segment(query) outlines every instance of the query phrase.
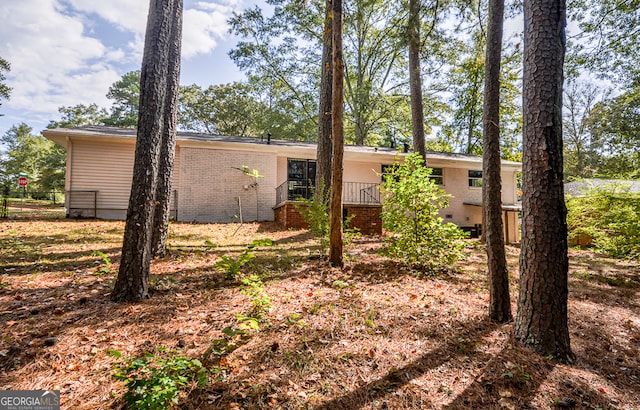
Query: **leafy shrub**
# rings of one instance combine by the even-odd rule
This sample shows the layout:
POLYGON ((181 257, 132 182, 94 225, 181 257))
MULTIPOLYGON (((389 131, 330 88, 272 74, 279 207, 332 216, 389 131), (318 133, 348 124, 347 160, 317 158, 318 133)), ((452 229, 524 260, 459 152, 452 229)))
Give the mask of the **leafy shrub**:
POLYGON ((257 275, 250 275, 245 277, 241 281, 242 283, 241 292, 251 298, 251 310, 248 315, 242 315, 237 318, 247 327, 258 331, 258 322, 262 321, 264 317, 272 307, 271 297, 264 291, 264 284, 257 275))
POLYGON ((222 337, 217 339, 212 340, 210 345, 203 355, 203 360, 207 361, 211 358, 218 360, 231 353, 248 342, 251 337, 246 331, 245 329, 237 329, 227 325, 222 331, 222 337))
POLYGON ((242 266, 250 260, 255 258, 255 254, 245 249, 239 256, 235 257, 227 255, 221 255, 219 261, 214 264, 215 268, 224 273, 225 278, 229 280, 235 279, 240 273, 242 266))
POLYGON ((215 263, 215 268, 224 273, 225 278, 229 280, 236 279, 240 273, 243 266, 249 261, 255 258, 257 256, 251 251, 260 246, 269 246, 273 245, 273 240, 266 238, 264 239, 257 239, 252 241, 241 254, 236 257, 228 255, 221 255, 219 261, 215 263))
POLYGON ((598 250, 614 257, 623 257, 636 258, 640 257, 640 195, 626 192, 617 192, 613 187, 590 190, 586 196, 567 198, 567 212, 568 238, 570 243, 593 246, 598 250))
MULTIPOLYGON (((321 256, 326 256, 330 243, 329 234, 330 227, 329 202, 330 192, 323 189, 319 191, 325 193, 320 197, 315 195, 310 199, 300 199, 300 203, 293 204, 305 223, 309 224, 309 229, 313 237, 319 241, 321 256)), ((353 216, 349 216, 343 223, 343 241, 345 246, 348 246, 360 233, 357 228, 349 228, 350 222, 353 216)))
POLYGON ((123 395, 129 409, 167 409, 179 403, 178 395, 181 389, 193 382, 202 387, 209 383, 208 372, 199 360, 180 355, 175 352, 170 353, 164 348, 158 348, 156 355, 150 353, 142 357, 123 358, 119 351, 109 351, 109 355, 119 358, 113 365, 115 379, 126 383, 127 392, 123 395))
POLYGON ((425 166, 423 158, 417 154, 409 154, 404 163, 395 165, 387 176, 382 186, 383 203, 382 216, 384 229, 391 233, 386 242, 388 253, 420 268, 432 271, 448 267, 461 257, 464 246, 462 239, 466 237, 466 233, 452 223, 445 223, 438 214, 440 210, 447 207, 449 195, 435 184, 429 177, 431 170, 425 166))
POLYGON ((318 189, 323 195, 314 195, 309 199, 302 198, 300 203, 294 205, 296 209, 300 214, 303 220, 309 225, 309 229, 313 237, 319 241, 320 249, 320 255, 325 256, 329 245, 329 230, 330 218, 328 208, 330 193, 324 189, 324 184, 318 189))
POLYGON ((100 258, 101 259, 100 264, 100 266, 96 269, 95 274, 98 275, 102 275, 111 273, 111 267, 112 263, 108 254, 104 253, 100 251, 94 251, 91 256, 96 256, 100 258))

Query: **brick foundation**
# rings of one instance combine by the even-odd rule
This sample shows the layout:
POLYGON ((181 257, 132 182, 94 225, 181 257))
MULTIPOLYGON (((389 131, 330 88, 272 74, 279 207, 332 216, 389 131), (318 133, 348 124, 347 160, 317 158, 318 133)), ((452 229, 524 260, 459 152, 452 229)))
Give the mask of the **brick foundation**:
MULTIPOLYGON (((380 235, 382 232, 381 205, 367 205, 345 204, 343 214, 346 218, 351 217, 350 224, 350 228, 357 228, 363 235, 380 235)), ((301 215, 296 208, 294 202, 286 202, 274 208, 275 221, 286 228, 307 229, 308 225, 303 219, 301 215)))
POLYGON ((381 205, 365 205, 345 204, 344 208, 346 212, 346 217, 350 218, 350 227, 359 229, 360 232, 365 235, 380 235, 382 232, 381 205))
POLYGON ((296 208, 294 202, 286 202, 274 208, 275 221, 281 225, 286 228, 304 229, 308 229, 308 225, 303 219, 301 215, 296 208))

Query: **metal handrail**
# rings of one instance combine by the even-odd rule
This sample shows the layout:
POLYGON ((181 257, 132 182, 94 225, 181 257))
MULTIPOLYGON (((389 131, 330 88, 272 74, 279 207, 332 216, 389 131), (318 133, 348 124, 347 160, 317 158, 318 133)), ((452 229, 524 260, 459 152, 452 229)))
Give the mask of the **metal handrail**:
MULTIPOLYGON (((376 205, 381 204, 380 184, 376 183, 352 182, 343 182, 343 203, 354 204, 369 204, 376 205)), ((315 187, 310 183, 305 184, 303 181, 285 181, 276 188, 276 205, 280 205, 286 201, 298 201, 302 199, 309 199, 313 194, 315 187)))

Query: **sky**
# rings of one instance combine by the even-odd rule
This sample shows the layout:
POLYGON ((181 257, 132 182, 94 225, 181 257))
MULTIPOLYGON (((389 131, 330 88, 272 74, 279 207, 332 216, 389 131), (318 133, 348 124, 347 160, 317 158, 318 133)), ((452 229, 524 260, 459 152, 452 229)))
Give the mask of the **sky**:
MULTIPOLYGON (((50 121, 60 119, 58 107, 95 103, 108 109, 112 104, 106 97, 109 87, 128 72, 140 69, 149 0, 5 0, 0 8, 0 56, 11 64, 11 71, 6 74, 6 83, 12 90, 10 99, 2 101, 0 108, 0 135, 4 135, 12 126, 23 122, 32 127, 35 135, 44 129, 50 121)), ((229 34, 227 21, 234 11, 240 12, 256 2, 249 0, 184 0, 183 45, 182 52, 181 85, 198 84, 204 87, 245 79, 226 53, 238 42, 229 34)))

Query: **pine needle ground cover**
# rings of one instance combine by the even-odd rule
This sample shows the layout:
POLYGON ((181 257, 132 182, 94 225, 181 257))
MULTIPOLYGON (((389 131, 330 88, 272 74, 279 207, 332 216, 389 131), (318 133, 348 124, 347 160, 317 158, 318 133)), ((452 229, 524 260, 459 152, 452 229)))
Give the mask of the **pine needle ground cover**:
MULTIPOLYGON (((138 304, 115 304, 108 299, 116 275, 124 224, 120 222, 77 220, 0 220, 0 389, 60 389, 63 408, 88 409, 122 408, 126 391, 125 381, 115 378, 116 351, 124 358, 159 356, 158 349, 176 356, 162 356, 161 363, 175 365, 177 358, 204 365, 208 373, 208 384, 192 379, 180 385, 176 398, 178 408, 195 409, 384 409, 524 409, 529 408, 640 409, 640 265, 634 261, 612 258, 587 251, 570 251, 570 326, 575 362, 563 365, 512 344, 512 325, 498 325, 487 320, 488 298, 485 251, 477 241, 468 240, 463 259, 453 271, 424 277, 379 252, 382 238, 359 237, 347 248, 346 269, 330 269, 318 257, 318 244, 306 230, 282 230, 273 224, 171 224, 168 256, 152 263, 151 299, 138 304)), ((514 311, 517 292, 518 247, 507 247, 514 311)))

